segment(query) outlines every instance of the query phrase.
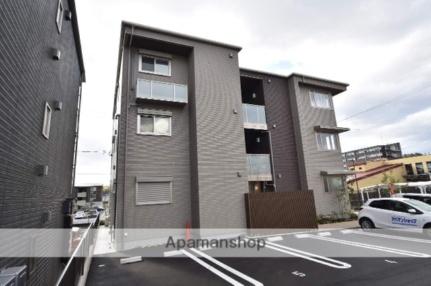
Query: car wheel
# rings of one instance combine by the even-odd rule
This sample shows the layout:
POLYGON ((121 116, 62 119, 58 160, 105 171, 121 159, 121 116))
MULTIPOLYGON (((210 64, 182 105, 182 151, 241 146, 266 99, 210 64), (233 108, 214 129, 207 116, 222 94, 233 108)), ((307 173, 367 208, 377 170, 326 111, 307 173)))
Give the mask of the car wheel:
POLYGON ((360 223, 361 228, 366 230, 367 229, 371 229, 375 228, 375 227, 372 221, 368 219, 362 219, 360 223))
POLYGON ((423 232, 426 237, 431 239, 431 225, 427 225, 426 227, 425 225, 423 232))

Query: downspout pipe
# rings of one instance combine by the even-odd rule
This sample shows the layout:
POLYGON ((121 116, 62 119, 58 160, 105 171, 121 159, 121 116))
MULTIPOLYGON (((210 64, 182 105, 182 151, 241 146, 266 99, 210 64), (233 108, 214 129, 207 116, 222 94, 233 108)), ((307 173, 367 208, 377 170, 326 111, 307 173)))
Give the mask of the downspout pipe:
MULTIPOLYGON (((125 107, 126 105, 126 110, 125 119, 127 123, 128 117, 129 111, 130 105, 129 107, 130 87, 130 82, 131 60, 131 47, 134 34, 134 25, 131 25, 131 31, 128 48, 129 49, 128 54, 127 78, 127 84, 126 88, 127 88, 125 107)), ((126 181, 126 177, 127 155, 127 145, 128 133, 127 124, 126 125, 125 134, 124 143, 125 141, 124 148, 124 169, 123 186, 122 215, 122 228, 124 228, 125 204, 125 197, 126 181)))

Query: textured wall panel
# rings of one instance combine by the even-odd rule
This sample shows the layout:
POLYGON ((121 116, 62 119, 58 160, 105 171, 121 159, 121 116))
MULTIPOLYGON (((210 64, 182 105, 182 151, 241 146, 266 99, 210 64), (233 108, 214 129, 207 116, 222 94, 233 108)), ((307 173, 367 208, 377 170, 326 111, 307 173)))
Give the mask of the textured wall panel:
POLYGON ((250 228, 316 228, 317 226, 316 213, 313 192, 311 191, 289 191, 287 192, 277 192, 255 193, 250 193, 245 195, 247 215, 247 226, 250 228))
MULTIPOLYGON (((41 1, 5 0, 0 3, 0 156, 0 226, 4 228, 63 227, 62 203, 64 199, 71 196, 72 167, 77 100, 80 81, 80 71, 72 27, 72 22, 64 20, 62 33, 58 34, 55 20, 58 0, 41 1), (53 112, 49 141, 41 135, 44 112, 45 101, 49 101, 51 108, 56 100, 63 102, 63 110, 53 112), (49 165, 49 174, 45 177, 38 177, 35 172, 36 165, 49 165), (53 47, 61 50, 62 56, 60 61, 52 60, 50 51, 53 47), (41 221, 42 213, 47 211, 51 212, 51 219, 44 225, 41 221)), ((34 266, 30 271, 30 285, 51 285, 58 276, 60 268, 59 259, 44 259, 35 259, 34 266)), ((26 264, 28 261, 21 259, 9 259, 0 261, 0 267, 12 265, 26 264)), ((68 1, 63 0, 64 8, 68 9, 68 1)))
MULTIPOLYGON (((344 169, 340 150, 332 151, 319 151, 316 140, 314 126, 318 125, 331 126, 337 126, 334 110, 330 109, 312 108, 309 93, 310 87, 298 84, 298 82, 295 82, 297 94, 295 94, 299 116, 299 128, 300 128, 308 188, 314 190, 314 197, 316 201, 316 209, 318 214, 329 214, 342 211, 336 192, 325 192, 324 183, 324 179, 319 172, 329 170, 342 170, 344 169)), ((312 90, 319 90, 317 87, 312 90)))
POLYGON ((241 71, 241 75, 250 76, 263 79, 265 107, 268 129, 271 134, 273 158, 275 172, 275 180, 277 191, 296 191, 300 189, 299 170, 297 152, 290 101, 287 80, 286 78, 278 77, 261 73, 246 71, 241 71), (281 174, 281 179, 276 175, 281 174), (272 127, 275 123, 276 128, 272 127), (270 83, 267 82, 270 78, 270 83))

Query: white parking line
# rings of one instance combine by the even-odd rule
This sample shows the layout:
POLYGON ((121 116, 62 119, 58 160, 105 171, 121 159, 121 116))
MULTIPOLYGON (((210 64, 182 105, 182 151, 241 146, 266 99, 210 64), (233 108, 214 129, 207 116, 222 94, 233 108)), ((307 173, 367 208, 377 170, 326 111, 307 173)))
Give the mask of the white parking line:
POLYGON ((407 241, 412 242, 424 243, 431 244, 431 240, 422 239, 416 238, 411 238, 399 236, 391 235, 376 233, 367 232, 361 231, 351 231, 349 232, 341 232, 344 234, 355 234, 364 235, 368 236, 385 238, 390 239, 407 241))
POLYGON ((302 258, 311 261, 327 266, 334 268, 341 269, 345 269, 352 268, 350 264, 337 260, 311 253, 296 249, 292 248, 282 245, 270 242, 267 241, 265 247, 270 249, 302 258))
POLYGON ((318 235, 323 237, 327 236, 331 236, 331 232, 319 232, 318 235))
POLYGON ((247 281, 254 285, 258 286, 262 286, 264 285, 260 282, 250 277, 223 263, 204 253, 198 250, 191 248, 191 250, 210 261, 215 264, 234 274, 239 277, 246 281, 247 281))
POLYGON ((199 258, 190 253, 185 250, 181 250, 182 253, 196 262, 207 269, 223 279, 228 282, 232 285, 239 286, 244 286, 241 283, 228 276, 222 272, 205 262, 199 258))
POLYGON ((355 242, 333 238, 316 236, 317 235, 308 235, 307 238, 309 238, 321 240, 335 243, 364 248, 381 251, 391 253, 414 257, 425 258, 430 258, 431 256, 427 254, 398 249, 368 244, 363 243, 355 242))
POLYGON ((179 250, 175 250, 171 251, 167 251, 163 253, 163 256, 166 257, 171 257, 175 256, 182 255, 182 252, 179 250))
POLYGON ((277 241, 281 241, 284 239, 280 236, 276 236, 274 237, 269 237, 268 236, 267 241, 273 242, 277 241))

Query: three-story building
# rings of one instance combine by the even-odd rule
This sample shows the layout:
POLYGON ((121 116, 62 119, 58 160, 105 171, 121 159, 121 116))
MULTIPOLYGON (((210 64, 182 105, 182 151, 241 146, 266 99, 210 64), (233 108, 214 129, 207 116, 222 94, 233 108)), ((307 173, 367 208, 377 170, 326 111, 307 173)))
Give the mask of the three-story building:
POLYGON ((298 74, 286 76, 240 68, 238 62, 239 47, 126 22, 122 24, 115 98, 112 173, 112 188, 115 198, 113 205, 115 227, 132 228, 182 228, 189 224, 195 228, 241 228, 246 226, 244 198, 246 192, 284 192, 313 189, 318 214, 342 212, 337 193, 345 189, 345 174, 339 144, 338 134, 349 129, 337 127, 332 97, 346 90, 347 84, 298 74))

